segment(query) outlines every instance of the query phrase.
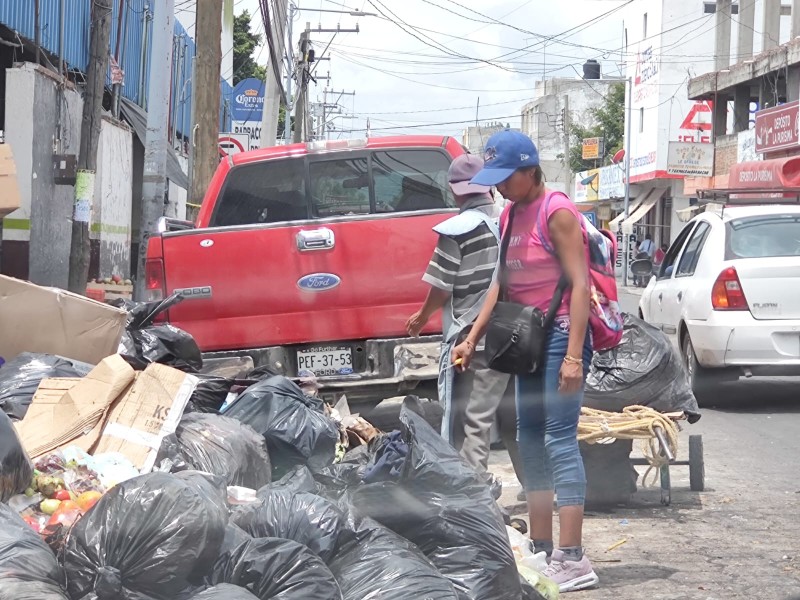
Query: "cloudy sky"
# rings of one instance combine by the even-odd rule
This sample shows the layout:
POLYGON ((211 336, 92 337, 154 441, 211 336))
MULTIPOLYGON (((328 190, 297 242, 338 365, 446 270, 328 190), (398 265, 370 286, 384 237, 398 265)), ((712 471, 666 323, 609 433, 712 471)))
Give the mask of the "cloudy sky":
MULTIPOLYGON (((302 9, 359 10, 375 15, 355 17, 349 15, 301 10, 294 21, 294 46, 307 21, 314 28, 354 28, 357 22, 361 33, 311 35, 319 57, 331 41, 326 53, 332 61, 319 63, 318 74, 332 76, 312 89, 312 100, 322 100, 324 89, 355 92, 355 97, 342 96, 340 103, 353 119, 338 118, 335 122, 348 138, 364 132, 368 117, 373 131, 386 134, 415 132, 460 135, 464 128, 475 121, 477 104, 480 122, 500 121, 518 125, 520 109, 531 97, 535 82, 546 77, 576 77, 587 57, 600 60, 605 74, 618 75, 625 0, 572 0, 568 3, 542 0, 302 0, 296 4, 302 9)), ((236 15, 246 9, 253 15, 253 29, 260 34, 263 30, 257 0, 235 0, 236 15)), ((261 48, 257 53, 259 63, 265 64, 269 53, 261 48)), ((193 18, 179 11, 176 16, 185 24, 193 18)))

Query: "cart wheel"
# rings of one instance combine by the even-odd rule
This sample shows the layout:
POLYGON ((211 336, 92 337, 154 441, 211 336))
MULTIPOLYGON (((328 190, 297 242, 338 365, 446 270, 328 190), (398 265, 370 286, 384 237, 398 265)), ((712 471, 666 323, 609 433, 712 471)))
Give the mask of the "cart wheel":
POLYGON ((690 490, 697 492, 705 491, 705 473, 704 462, 703 441, 701 435, 689 435, 689 459, 690 481, 690 490))

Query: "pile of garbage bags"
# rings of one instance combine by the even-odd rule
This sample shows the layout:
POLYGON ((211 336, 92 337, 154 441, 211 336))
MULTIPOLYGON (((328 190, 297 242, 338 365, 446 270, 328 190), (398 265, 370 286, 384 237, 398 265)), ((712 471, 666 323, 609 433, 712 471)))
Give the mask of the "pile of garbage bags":
POLYGON ((647 406, 662 413, 685 412, 691 424, 700 419, 700 412, 681 358, 677 350, 663 332, 633 315, 626 314, 624 318, 624 329, 621 341, 614 349, 594 354, 586 382, 584 405, 591 408, 612 412, 621 412, 626 406, 637 405, 647 406))
MULTIPOLYGON (((400 411, 401 430, 385 434, 348 409, 330 408, 314 395, 316 384, 311 375, 297 382, 268 371, 249 371, 240 379, 199 372, 204 364, 192 336, 154 321, 175 299, 150 304, 121 303, 130 313, 120 352, 137 371, 156 361, 191 374, 192 395, 182 412, 142 474, 121 452, 92 453, 79 445, 63 447, 30 461, 8 415, 0 413, 0 595, 0 600, 361 600, 372 598, 384 600, 542 600, 542 596, 520 576, 496 494, 485 478, 474 472, 425 420, 421 406, 410 396, 400 411)), ((83 377, 87 366, 44 355, 19 357, 0 367, 0 377, 27 382, 28 404, 42 378, 83 377)), ((21 386, 2 388, 9 399, 21 386)), ((25 406, 14 398, 4 409, 25 406)))

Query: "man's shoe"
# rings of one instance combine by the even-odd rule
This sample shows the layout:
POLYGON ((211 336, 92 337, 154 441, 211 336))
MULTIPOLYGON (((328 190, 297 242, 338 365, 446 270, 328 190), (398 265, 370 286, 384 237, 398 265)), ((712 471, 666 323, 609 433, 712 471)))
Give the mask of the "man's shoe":
POLYGON ((582 590, 595 586, 600 580, 593 570, 590 562, 585 555, 580 561, 571 561, 565 560, 564 552, 557 549, 553 551, 550 563, 542 574, 556 583, 559 587, 560 592, 568 592, 582 590))
POLYGON ((518 493, 517 497, 517 501, 520 502, 527 502, 527 496, 525 491, 524 489, 518 493))

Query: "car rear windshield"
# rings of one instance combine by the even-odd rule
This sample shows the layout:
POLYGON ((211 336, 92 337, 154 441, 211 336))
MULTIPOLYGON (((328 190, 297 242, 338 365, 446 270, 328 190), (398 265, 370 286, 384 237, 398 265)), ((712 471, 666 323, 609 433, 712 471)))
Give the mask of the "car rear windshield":
POLYGON ((772 214, 740 218, 732 220, 727 224, 726 260, 753 258, 800 256, 800 214, 772 214))
POLYGON ((393 212, 412 212, 453 208, 455 204, 446 179, 450 158, 439 148, 414 148, 385 150, 337 155, 333 154, 313 157, 299 157, 254 163, 233 168, 227 176, 211 220, 211 226, 217 227, 273 223, 311 219, 393 212))

